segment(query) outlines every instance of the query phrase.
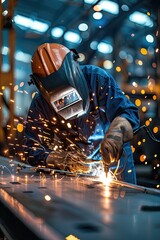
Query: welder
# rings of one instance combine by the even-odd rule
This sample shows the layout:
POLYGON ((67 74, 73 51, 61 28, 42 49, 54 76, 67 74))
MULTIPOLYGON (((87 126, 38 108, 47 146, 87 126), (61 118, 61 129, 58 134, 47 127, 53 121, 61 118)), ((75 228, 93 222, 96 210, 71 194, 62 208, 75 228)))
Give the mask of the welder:
POLYGON ((112 168, 119 160, 119 168, 121 169, 120 180, 132 183, 136 183, 136 175, 132 151, 130 142, 133 137, 133 132, 139 128, 140 121, 137 107, 128 99, 117 84, 114 78, 102 68, 92 65, 81 65, 78 60, 79 56, 77 52, 60 44, 54 43, 44 43, 38 47, 32 57, 31 64, 32 71, 30 84, 35 84, 38 90, 31 103, 28 113, 25 129, 25 139, 24 150, 28 163, 34 166, 42 165, 47 167, 50 166, 64 170, 74 170, 87 172, 87 165, 83 164, 85 161, 102 161, 105 169, 112 168), (74 156, 79 160, 75 161, 74 156))

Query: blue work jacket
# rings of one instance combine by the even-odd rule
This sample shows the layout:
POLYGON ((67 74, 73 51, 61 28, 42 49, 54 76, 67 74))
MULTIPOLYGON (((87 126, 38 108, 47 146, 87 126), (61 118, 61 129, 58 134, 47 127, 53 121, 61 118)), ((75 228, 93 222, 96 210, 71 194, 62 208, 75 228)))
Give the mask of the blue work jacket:
MULTIPOLYGON (((133 132, 139 128, 140 121, 137 107, 128 99, 119 87, 113 77, 100 67, 89 65, 82 65, 81 69, 87 82, 90 94, 90 105, 87 113, 74 120, 65 120, 58 116, 54 110, 45 100, 40 93, 37 93, 31 103, 26 122, 25 131, 25 151, 27 160, 30 164, 35 166, 40 165, 45 165, 45 161, 47 157, 57 144, 62 145, 62 148, 66 149, 68 145, 72 142, 81 148, 88 157, 97 160, 102 158, 99 152, 99 146, 110 124, 115 117, 121 116, 127 119, 133 127, 133 132)), ((122 170, 124 167, 123 176, 123 180, 127 182, 135 183, 136 181, 134 163, 130 144, 129 142, 124 144, 123 148, 124 150, 121 159, 122 170)))

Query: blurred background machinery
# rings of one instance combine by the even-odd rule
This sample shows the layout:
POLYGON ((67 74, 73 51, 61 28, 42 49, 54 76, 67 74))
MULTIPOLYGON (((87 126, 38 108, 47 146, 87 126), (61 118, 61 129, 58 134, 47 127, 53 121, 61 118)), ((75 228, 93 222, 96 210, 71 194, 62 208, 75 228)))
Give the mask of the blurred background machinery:
MULTIPOLYGON (((1 50, 0 55, 0 63, 1 67, 0 74, 0 154, 11 158, 15 157, 23 159, 23 154, 21 150, 25 118, 32 99, 36 91, 35 86, 28 86, 29 76, 31 72, 30 65, 30 59, 36 48, 41 44, 45 42, 55 42, 63 44, 70 48, 74 48, 80 53, 80 64, 94 64, 100 66, 113 75, 124 92, 136 105, 139 109, 141 121, 141 125, 145 125, 149 127, 156 138, 160 138, 160 56, 159 51, 160 39, 160 8, 159 1, 133 0, 128 1, 124 0, 58 0, 54 1, 46 0, 16 0, 1 0, 0 5, 1 22, 0 43, 1 50)), ((134 136, 132 144, 136 166, 146 169, 149 165, 151 179, 159 181, 160 159, 159 143, 152 140, 143 129, 134 136)), ((160 188, 159 183, 154 186, 160 188)))

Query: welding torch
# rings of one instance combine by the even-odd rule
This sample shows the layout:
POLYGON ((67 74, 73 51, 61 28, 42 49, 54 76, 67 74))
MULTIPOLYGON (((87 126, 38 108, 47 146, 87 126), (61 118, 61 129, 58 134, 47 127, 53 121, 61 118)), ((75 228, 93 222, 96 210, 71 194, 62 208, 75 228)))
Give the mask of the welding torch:
POLYGON ((126 118, 119 116, 118 116, 112 121, 101 143, 100 148, 100 152, 102 156, 102 160, 104 165, 104 169, 106 173, 107 174, 110 168, 117 166, 120 164, 119 160, 122 155, 123 151, 123 144, 129 141, 133 138, 133 131, 132 127, 130 123, 126 118))

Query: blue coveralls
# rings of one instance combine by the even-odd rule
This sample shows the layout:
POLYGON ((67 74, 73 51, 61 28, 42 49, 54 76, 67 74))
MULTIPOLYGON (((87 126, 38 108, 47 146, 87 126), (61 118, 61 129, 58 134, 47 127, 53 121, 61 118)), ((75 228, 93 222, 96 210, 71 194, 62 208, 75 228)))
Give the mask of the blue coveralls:
MULTIPOLYGON (((60 139, 63 143, 63 147, 65 150, 70 143, 67 139, 77 144, 84 152, 88 157, 96 160, 101 159, 101 155, 97 150, 110 124, 115 117, 120 116, 125 117, 131 124, 133 128, 133 131, 139 128, 140 121, 139 119, 138 110, 134 104, 126 97, 117 84, 113 77, 104 70, 96 66, 90 65, 84 65, 80 66, 88 85, 90 94, 90 106, 86 114, 74 120, 66 120, 66 121, 56 114, 54 110, 44 99, 40 93, 36 94, 31 104, 28 114, 25 131, 25 152, 27 155, 27 159, 30 164, 35 166, 38 165, 45 165, 45 161, 48 155, 53 149, 53 144, 55 137, 60 139)), ((123 178, 124 181, 132 183, 136 183, 135 167, 134 166, 133 156, 129 142, 124 144, 124 150, 121 159, 121 167, 124 167, 123 178)))

